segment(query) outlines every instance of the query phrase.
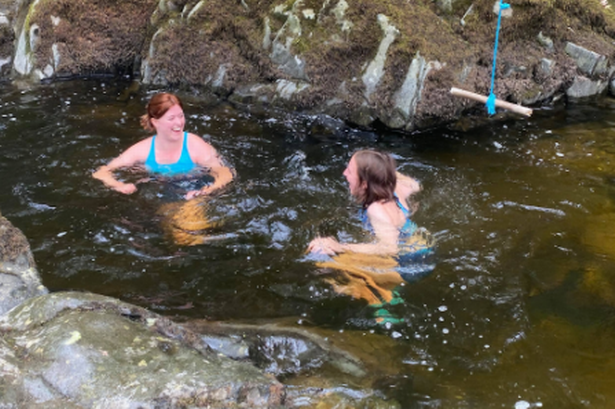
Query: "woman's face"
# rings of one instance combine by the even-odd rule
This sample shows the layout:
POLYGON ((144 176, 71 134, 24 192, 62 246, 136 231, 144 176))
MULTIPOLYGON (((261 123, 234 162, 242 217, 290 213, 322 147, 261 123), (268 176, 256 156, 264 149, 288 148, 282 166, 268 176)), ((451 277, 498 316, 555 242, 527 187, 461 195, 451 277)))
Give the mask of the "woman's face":
POLYGON ((153 118, 152 123, 156 129, 157 133, 165 135, 179 137, 183 136, 185 121, 184 113, 180 105, 176 104, 169 108, 164 115, 157 119, 153 118))
POLYGON ((358 168, 354 156, 353 156, 349 162, 343 174, 348 182, 351 195, 356 197, 360 187, 360 183, 358 173, 358 168))

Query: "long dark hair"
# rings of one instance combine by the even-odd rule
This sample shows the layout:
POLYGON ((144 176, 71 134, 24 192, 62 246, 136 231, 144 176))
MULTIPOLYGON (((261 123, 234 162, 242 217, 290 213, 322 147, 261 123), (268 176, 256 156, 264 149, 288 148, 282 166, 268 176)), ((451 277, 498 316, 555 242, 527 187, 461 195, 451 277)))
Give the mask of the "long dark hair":
POLYGON ((180 99, 176 95, 169 93, 156 93, 150 100, 146 107, 146 114, 142 115, 140 119, 140 123, 143 128, 148 131, 155 131, 155 129, 151 122, 151 118, 157 119, 161 118, 172 106, 179 105, 183 109, 183 105, 180 99))
POLYGON ((363 150, 357 152, 353 155, 357 168, 358 177, 360 186, 365 186, 365 188, 359 191, 356 196, 359 202, 366 208, 373 203, 379 201, 389 201, 394 199, 394 194, 397 181, 395 160, 388 154, 372 150, 363 150))

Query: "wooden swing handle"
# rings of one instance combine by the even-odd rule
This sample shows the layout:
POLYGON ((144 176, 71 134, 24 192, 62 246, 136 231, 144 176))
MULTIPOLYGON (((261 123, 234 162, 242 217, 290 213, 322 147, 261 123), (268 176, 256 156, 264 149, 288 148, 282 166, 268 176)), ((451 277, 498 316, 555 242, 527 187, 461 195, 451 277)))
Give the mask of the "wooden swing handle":
MULTIPOLYGON (((499 107, 523 115, 530 117, 532 114, 532 109, 524 107, 520 105, 511 103, 497 99, 496 99, 495 103, 496 107, 499 107)), ((450 91, 452 95, 466 98, 480 102, 486 103, 488 97, 478 94, 464 90, 453 87, 450 91)))

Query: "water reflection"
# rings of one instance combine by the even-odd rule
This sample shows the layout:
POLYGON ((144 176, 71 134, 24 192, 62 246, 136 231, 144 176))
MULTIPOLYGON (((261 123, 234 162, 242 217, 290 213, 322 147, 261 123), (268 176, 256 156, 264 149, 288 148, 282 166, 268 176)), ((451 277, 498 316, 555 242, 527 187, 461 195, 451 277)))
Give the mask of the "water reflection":
POLYGON ((387 133, 372 134, 341 128, 332 132, 317 119, 272 112, 255 115, 227 105, 212 106, 191 95, 183 95, 190 129, 210 140, 237 171, 238 179, 224 192, 208 201, 200 220, 219 222, 219 227, 202 226, 213 239, 193 247, 172 238, 174 226, 163 223, 165 200, 156 196, 156 183, 129 197, 105 190, 89 173, 144 136, 137 121, 149 96, 145 91, 120 98, 128 84, 87 81, 53 84, 22 91, 3 84, 0 120, 0 202, 2 213, 28 236, 44 282, 51 290, 78 289, 114 296, 174 317, 248 321, 286 319, 328 337, 332 343, 359 356, 372 374, 364 384, 402 402, 402 407, 513 407, 521 401, 535 407, 607 407, 615 397, 610 384, 615 362, 610 350, 614 339, 615 237, 610 231, 615 219, 615 142, 611 101, 535 112, 533 119, 503 119, 467 132, 447 130, 406 137, 387 133), (314 264, 303 259, 306 245, 314 236, 338 234, 339 239, 360 240, 363 233, 341 174, 353 150, 372 146, 393 152, 402 172, 417 176, 424 187, 415 221, 438 237, 434 272, 400 288, 404 303, 391 307, 404 322, 386 326, 375 323, 366 302, 335 293, 314 264))

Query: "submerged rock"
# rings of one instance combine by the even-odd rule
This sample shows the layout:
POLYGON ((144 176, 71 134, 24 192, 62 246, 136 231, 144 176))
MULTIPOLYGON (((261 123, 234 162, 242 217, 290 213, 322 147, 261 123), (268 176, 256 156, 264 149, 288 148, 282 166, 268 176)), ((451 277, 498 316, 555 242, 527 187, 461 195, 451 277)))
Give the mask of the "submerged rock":
POLYGON ((299 329, 286 327, 280 327, 274 324, 269 324, 256 326, 250 325, 215 323, 203 321, 194 321, 186 325, 197 332, 203 334, 201 339, 213 349, 225 355, 240 358, 248 358, 266 372, 278 376, 294 375, 315 369, 327 364, 344 373, 360 378, 366 376, 366 371, 361 361, 347 352, 333 346, 318 336, 307 331, 299 329))
MULTIPOLYGON (((337 347, 329 340, 329 336, 304 328, 293 326, 291 322, 275 322, 252 324, 209 322, 202 320, 194 320, 183 325, 201 335, 202 339, 213 349, 219 353, 239 359, 249 360, 266 372, 275 376, 293 387, 288 387, 286 391, 285 407, 302 408, 388 408, 393 409, 401 407, 395 399, 385 399, 379 390, 388 389, 389 381, 386 374, 389 370, 391 376, 400 370, 397 368, 388 368, 378 361, 377 352, 370 342, 375 342, 385 349, 391 340, 387 337, 374 339, 362 337, 355 346, 356 336, 339 343, 356 350, 352 352, 337 347), (357 350, 369 356, 370 370, 356 354, 357 350)), ((403 386, 404 393, 411 394, 413 390, 411 378, 403 386)))

